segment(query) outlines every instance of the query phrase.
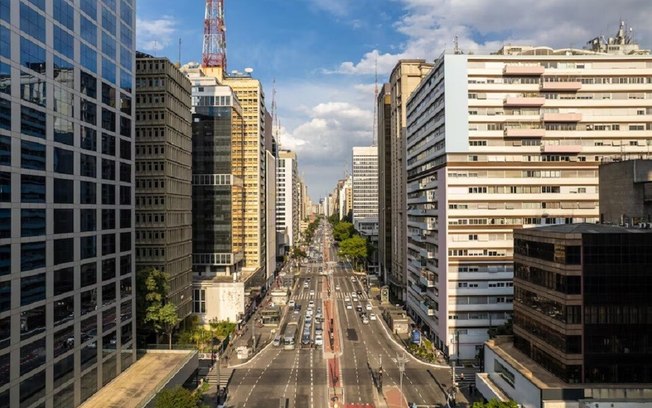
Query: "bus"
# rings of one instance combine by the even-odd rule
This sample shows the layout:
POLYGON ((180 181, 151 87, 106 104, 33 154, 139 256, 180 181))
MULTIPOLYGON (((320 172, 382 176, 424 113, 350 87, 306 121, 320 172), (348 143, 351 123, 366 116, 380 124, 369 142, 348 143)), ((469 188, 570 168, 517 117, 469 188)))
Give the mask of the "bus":
POLYGON ((294 350, 296 341, 297 331, 298 325, 294 322, 289 322, 286 327, 283 337, 284 350, 294 350))

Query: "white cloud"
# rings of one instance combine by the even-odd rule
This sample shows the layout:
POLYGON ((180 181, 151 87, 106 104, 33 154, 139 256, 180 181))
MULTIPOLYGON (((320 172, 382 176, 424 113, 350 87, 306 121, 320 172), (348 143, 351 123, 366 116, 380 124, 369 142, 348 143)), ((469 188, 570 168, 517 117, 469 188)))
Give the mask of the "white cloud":
POLYGON ((421 58, 432 60, 446 49, 453 49, 455 35, 462 51, 478 53, 496 51, 505 44, 545 45, 555 47, 583 47, 587 41, 599 35, 613 36, 618 28, 619 18, 625 19, 629 25, 635 28, 634 36, 644 48, 652 48, 652 8, 647 0, 630 0, 625 4, 608 0, 497 0, 493 1, 475 0, 399 0, 407 12, 394 26, 395 30, 405 35, 406 40, 398 52, 381 54, 377 49, 366 52, 358 62, 346 61, 341 63, 337 69, 326 72, 343 74, 364 75, 373 74, 376 59, 379 73, 389 73, 399 58, 421 58))
POLYGON ((341 17, 348 15, 353 0, 308 0, 313 6, 330 13, 336 16, 341 17))
POLYGON ((177 31, 176 27, 177 25, 175 19, 169 16, 165 16, 155 19, 144 19, 136 17, 136 34, 137 48, 146 51, 159 51, 170 45, 177 31))

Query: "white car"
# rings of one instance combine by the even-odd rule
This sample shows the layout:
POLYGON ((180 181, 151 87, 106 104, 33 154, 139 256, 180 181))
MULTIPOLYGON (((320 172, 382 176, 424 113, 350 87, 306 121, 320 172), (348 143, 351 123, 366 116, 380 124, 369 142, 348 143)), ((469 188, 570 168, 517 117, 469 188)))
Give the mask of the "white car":
POLYGON ((314 306, 314 301, 312 300, 310 300, 308 304, 309 309, 310 308, 313 308, 314 306))
POLYGON ((353 275, 351 278, 352 283, 353 282, 357 281, 356 280, 356 279, 353 275))
POLYGON ((350 302, 350 300, 351 300, 349 296, 347 296, 349 295, 345 296, 345 300, 346 302, 350 302))
POLYGON ((295 305, 295 300, 290 300, 288 304, 289 307, 294 307, 295 305))
POLYGON ((340 289, 341 291, 341 288, 339 284, 338 283, 335 287, 335 289, 339 291, 340 289))
POLYGON ((365 314, 362 318, 362 323, 365 324, 369 324, 369 320, 370 321, 368 317, 365 314))
POLYGON ((314 344, 319 346, 323 345, 323 336, 321 335, 316 335, 314 339, 314 344))
POLYGON ((377 317, 375 313, 370 313, 369 316, 369 320, 375 320, 373 321, 377 320, 377 317))
POLYGON ((315 292, 314 290, 310 290, 310 296, 313 297, 315 296, 315 292))
POLYGON ((347 303, 346 304, 346 309, 351 309, 353 308, 351 303, 349 302, 347 303))
POLYGON ((371 311, 372 309, 372 305, 369 303, 367 303, 366 306, 366 310, 371 311))

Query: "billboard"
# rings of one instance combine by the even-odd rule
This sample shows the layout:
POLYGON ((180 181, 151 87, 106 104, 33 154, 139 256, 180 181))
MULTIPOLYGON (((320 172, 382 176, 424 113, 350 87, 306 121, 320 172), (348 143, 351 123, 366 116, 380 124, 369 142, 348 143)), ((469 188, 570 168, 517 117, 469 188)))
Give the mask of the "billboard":
POLYGON ((421 334, 419 330, 415 329, 413 329, 411 335, 411 343, 420 345, 421 343, 421 334))

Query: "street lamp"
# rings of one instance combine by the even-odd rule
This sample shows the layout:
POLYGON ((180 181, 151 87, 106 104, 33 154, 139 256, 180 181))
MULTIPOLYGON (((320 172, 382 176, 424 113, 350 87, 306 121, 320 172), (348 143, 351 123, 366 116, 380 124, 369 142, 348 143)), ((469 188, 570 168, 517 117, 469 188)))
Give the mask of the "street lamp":
POLYGON ((404 353, 404 355, 403 356, 399 356, 398 353, 396 359, 392 359, 398 366, 399 371, 400 375, 400 386, 401 396, 403 399, 403 376, 405 369, 405 364, 408 360, 404 353))

